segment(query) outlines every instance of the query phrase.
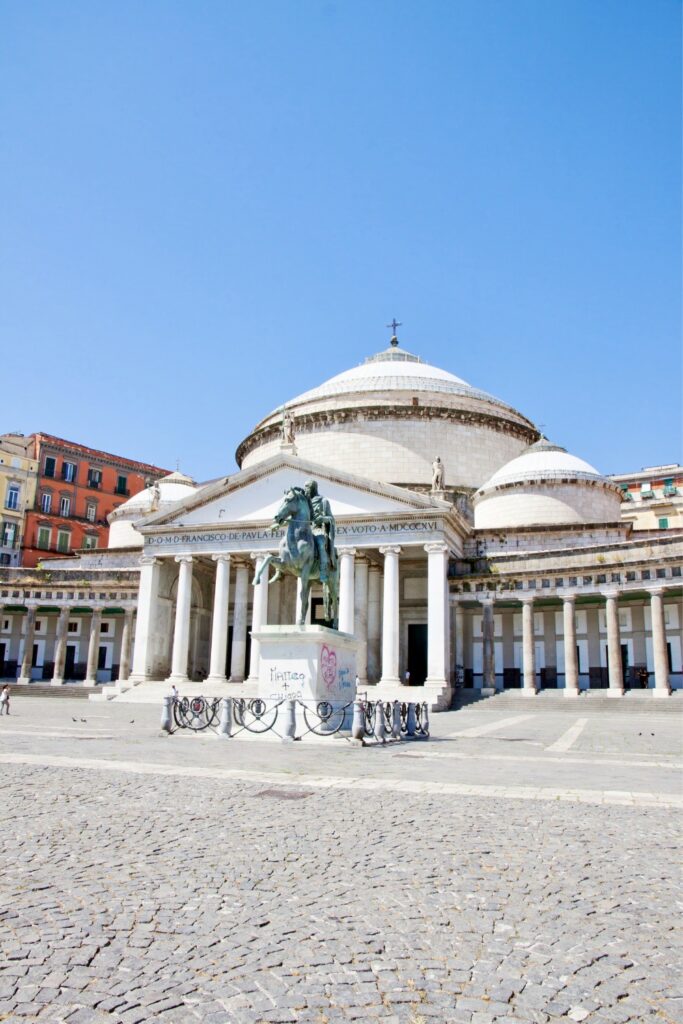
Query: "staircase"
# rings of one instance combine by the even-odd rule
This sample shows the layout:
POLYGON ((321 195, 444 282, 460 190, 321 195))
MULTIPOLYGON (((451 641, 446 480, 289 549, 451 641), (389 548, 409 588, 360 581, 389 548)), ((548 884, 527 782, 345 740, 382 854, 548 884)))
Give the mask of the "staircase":
POLYGON ((65 684, 60 686, 45 685, 38 683, 23 684, 9 683, 10 689, 10 701, 17 697, 47 697, 88 699, 91 694, 96 694, 107 688, 101 686, 89 686, 65 684))
POLYGON ((456 693, 453 704, 453 709, 473 708, 477 710, 496 711, 513 709, 517 711, 567 712, 575 715, 590 712, 645 715, 683 713, 683 690, 675 690, 670 698, 654 698, 651 690, 628 690, 622 698, 605 697, 605 690, 582 691, 578 698, 565 698, 563 690, 540 690, 535 697, 525 697, 521 689, 503 691, 487 697, 472 689, 459 689, 456 693))

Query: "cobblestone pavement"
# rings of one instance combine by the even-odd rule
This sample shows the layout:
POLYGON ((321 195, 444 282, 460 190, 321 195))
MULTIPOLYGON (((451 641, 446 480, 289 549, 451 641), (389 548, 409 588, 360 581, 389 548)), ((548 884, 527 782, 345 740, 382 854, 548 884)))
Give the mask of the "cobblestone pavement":
MULTIPOLYGON (((376 1020, 398 1024, 520 1024, 524 1022, 683 1022, 683 996, 675 909, 680 817, 673 809, 443 794, 315 788, 279 746, 284 785, 218 777, 194 778, 129 771, 54 766, 47 753, 63 740, 5 733, 2 752, 33 750, 46 764, 4 763, 0 842, 0 1020, 65 1022, 170 1022, 318 1024, 376 1020)), ((182 744, 156 737, 140 739, 140 756, 162 749, 165 764, 176 750, 199 765, 230 744, 182 744)), ((569 723, 554 731, 545 723, 522 723, 529 742, 550 743, 569 723)), ((545 772, 538 760, 505 763, 510 783, 519 782, 517 771, 545 772)), ((453 772, 453 760, 432 761, 430 771, 453 772)), ((395 759, 393 768, 413 776, 413 760, 395 759)), ((479 755, 479 776, 486 778, 486 750, 479 755)))

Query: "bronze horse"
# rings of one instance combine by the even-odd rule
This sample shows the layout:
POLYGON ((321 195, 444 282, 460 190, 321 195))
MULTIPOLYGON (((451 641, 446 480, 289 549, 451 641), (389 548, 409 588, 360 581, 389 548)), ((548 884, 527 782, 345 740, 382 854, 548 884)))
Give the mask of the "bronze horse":
MULTIPOLYGON (((280 579, 287 573, 301 579, 300 603, 297 613, 297 625, 305 625, 312 581, 320 580, 320 568, 312 528, 311 508, 308 497, 302 488, 295 486, 285 491, 283 502, 274 517, 272 529, 287 526, 287 531, 279 546, 279 553, 267 555, 252 582, 256 586, 265 572, 267 579, 272 565, 275 569, 275 575, 267 582, 272 583, 280 579)), ((323 582, 324 617, 333 623, 333 628, 338 628, 338 596, 339 578, 338 561, 336 557, 332 560, 336 568, 329 570, 328 580, 323 582)))

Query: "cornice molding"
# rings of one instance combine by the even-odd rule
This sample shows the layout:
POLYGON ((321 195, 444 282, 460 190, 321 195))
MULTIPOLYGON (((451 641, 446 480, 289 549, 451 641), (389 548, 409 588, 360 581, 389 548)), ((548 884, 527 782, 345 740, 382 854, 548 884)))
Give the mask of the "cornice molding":
MULTIPOLYGON (((506 433, 532 444, 541 436, 534 427, 518 423, 502 414, 489 413, 435 405, 388 405, 369 407, 348 407, 303 413, 293 416, 294 434, 314 433, 321 428, 327 428, 331 425, 344 424, 361 421, 372 422, 383 420, 405 420, 426 421, 438 419, 468 425, 482 426, 500 433, 506 433)), ((254 450, 279 438, 281 433, 281 423, 274 422, 267 425, 258 427, 239 444, 235 457, 240 468, 245 457, 254 450)))

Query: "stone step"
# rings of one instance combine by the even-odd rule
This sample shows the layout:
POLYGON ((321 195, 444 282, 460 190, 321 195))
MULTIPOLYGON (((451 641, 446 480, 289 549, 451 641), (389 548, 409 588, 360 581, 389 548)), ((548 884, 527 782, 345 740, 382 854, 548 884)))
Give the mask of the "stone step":
POLYGON ((33 683, 27 684, 10 683, 10 699, 23 696, 32 697, 47 697, 88 699, 90 695, 101 692, 104 688, 103 686, 87 686, 66 684, 59 686, 52 686, 48 684, 33 683))
POLYGON ((490 711, 508 710, 567 712, 574 714, 587 712, 639 714, 658 714, 683 713, 683 690, 677 690, 668 698, 654 698, 651 690, 627 691, 622 698, 604 697, 604 691, 582 692, 578 698, 566 698, 562 690, 542 690, 534 697, 527 697, 520 691, 505 691, 488 697, 462 689, 455 697, 453 705, 455 709, 473 708, 490 711))

